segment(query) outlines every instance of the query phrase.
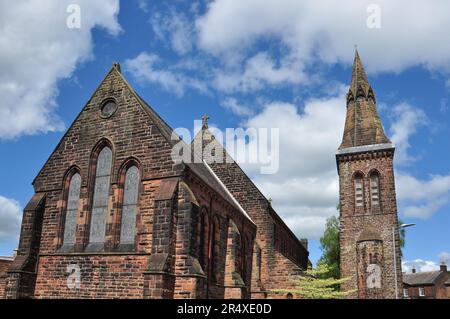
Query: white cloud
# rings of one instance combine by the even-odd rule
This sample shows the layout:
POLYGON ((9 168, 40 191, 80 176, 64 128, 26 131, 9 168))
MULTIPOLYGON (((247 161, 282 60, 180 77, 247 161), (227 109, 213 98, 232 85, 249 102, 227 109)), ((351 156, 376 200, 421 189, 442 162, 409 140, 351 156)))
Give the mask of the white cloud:
POLYGON ((417 273, 418 272, 426 272, 439 270, 439 264, 433 261, 429 261, 420 259, 414 259, 416 260, 408 261, 403 261, 402 264, 402 271, 407 273, 411 273, 413 268, 415 268, 417 273))
POLYGON ((164 61, 155 54, 146 52, 141 52, 139 55, 132 59, 125 60, 124 66, 125 70, 131 73, 136 80, 143 83, 147 82, 152 84, 156 84, 160 86, 165 90, 172 92, 179 96, 182 96, 187 88, 190 88, 198 90, 202 92, 207 92, 207 86, 202 82, 193 78, 186 76, 181 73, 173 71, 163 65, 164 61))
POLYGON ((216 88, 222 91, 229 92, 237 91, 248 92, 260 90, 267 86, 275 87, 285 84, 299 84, 304 82, 308 79, 305 74, 299 71, 294 62, 283 58, 278 64, 267 52, 261 52, 247 60, 242 68, 238 67, 230 70, 226 68, 216 70, 213 81, 216 88))
POLYGON ((58 93, 57 84, 59 80, 70 77, 78 63, 85 61, 92 57, 92 28, 99 27, 106 29, 110 34, 115 35, 121 31, 117 19, 119 8, 118 0, 89 1, 85 0, 48 0, 44 4, 38 1, 0 1, 0 70, 0 94, 2 98, 0 102, 0 139, 6 139, 15 138, 25 134, 36 134, 65 129, 62 120, 54 113, 57 106, 56 99, 58 93), (73 3, 79 4, 81 9, 81 29, 68 29, 66 22, 69 15, 66 11, 68 5, 73 3))
POLYGON ((4 197, 0 195, 0 240, 13 240, 18 239, 19 234, 20 230, 20 226, 22 217, 22 210, 19 203, 15 200, 4 197))
POLYGON ((145 12, 148 12, 148 0, 137 0, 139 8, 145 12))
POLYGON ((233 113, 239 116, 248 116, 253 115, 253 109, 245 105, 241 104, 234 98, 230 97, 231 98, 227 98, 222 102, 222 106, 229 110, 233 113))
POLYGON ((280 102, 268 103, 260 113, 252 117, 246 122, 245 127, 260 128, 279 128, 280 136, 279 171, 272 175, 258 175, 259 166, 246 164, 241 165, 265 195, 273 199, 273 206, 286 222, 299 237, 307 237, 315 240, 322 235, 327 217, 337 214, 336 206, 338 202, 338 182, 335 159, 335 153, 341 141, 345 114, 345 94, 343 89, 339 89, 337 95, 320 99, 313 99, 306 101, 302 109, 290 103, 280 102))
POLYGON ((375 3, 381 8, 381 28, 367 28, 367 20, 370 14, 367 9, 372 0, 358 1, 348 0, 331 2, 324 0, 311 1, 267 0, 263 5, 257 0, 216 0, 209 3, 206 13, 197 19, 196 24, 199 35, 198 40, 199 47, 216 55, 226 55, 247 50, 259 40, 279 40, 285 57, 298 60, 299 72, 306 63, 319 59, 326 63, 344 62, 349 65, 353 60, 352 49, 354 44, 358 44, 369 71, 391 71, 398 72, 415 65, 420 65, 433 70, 443 68, 450 71, 450 43, 443 43, 442 39, 446 38, 450 25, 447 14, 450 10, 450 3, 444 0, 424 1, 418 0, 398 1, 380 0, 375 3))
POLYGON ((418 272, 435 271, 440 269, 440 264, 443 263, 447 265, 448 267, 450 264, 450 253, 446 251, 442 251, 438 256, 438 262, 434 261, 425 260, 421 259, 417 259, 409 261, 403 261, 402 264, 402 271, 409 273, 411 273, 413 268, 415 268, 417 273, 418 272))
POLYGON ((392 115, 392 123, 390 129, 392 142, 396 145, 396 150, 395 163, 398 165, 404 165, 412 162, 416 159, 408 153, 411 145, 409 141, 411 136, 416 133, 421 126, 427 125, 428 119, 424 111, 407 103, 401 103, 393 107, 392 115))
POLYGON ((187 18, 185 14, 176 11, 172 9, 169 14, 163 14, 156 12, 151 18, 152 29, 158 39, 166 42, 169 38, 172 49, 179 54, 183 55, 192 50, 194 43, 195 30, 194 23, 187 18))
POLYGON ((449 252, 444 251, 439 254, 439 261, 440 263, 444 263, 449 266, 450 266, 450 252, 449 252))
POLYGON ((406 216, 410 217, 425 218, 429 218, 450 200, 450 174, 446 176, 437 175, 433 175, 427 180, 420 180, 408 174, 404 174, 400 170, 396 175, 397 196, 399 203, 399 211, 406 216))

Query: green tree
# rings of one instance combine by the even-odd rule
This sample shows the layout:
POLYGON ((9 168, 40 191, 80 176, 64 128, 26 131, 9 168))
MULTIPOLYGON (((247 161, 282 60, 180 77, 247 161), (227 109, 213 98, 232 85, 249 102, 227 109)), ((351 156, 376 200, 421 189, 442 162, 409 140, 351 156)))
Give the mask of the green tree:
POLYGON ((317 264, 320 265, 326 265, 330 272, 321 274, 325 278, 331 277, 336 279, 340 278, 340 255, 339 234, 340 230, 339 219, 337 216, 332 216, 327 219, 326 223, 326 227, 323 235, 320 240, 322 255, 317 264))
POLYGON ((314 269, 307 270, 305 274, 297 277, 296 284, 296 288, 292 289, 275 290, 276 293, 286 293, 297 294, 300 298, 309 299, 337 299, 344 298, 349 294, 353 293, 353 290, 344 292, 336 288, 350 279, 350 277, 341 279, 329 278, 324 278, 331 270, 326 264, 320 264, 314 269))

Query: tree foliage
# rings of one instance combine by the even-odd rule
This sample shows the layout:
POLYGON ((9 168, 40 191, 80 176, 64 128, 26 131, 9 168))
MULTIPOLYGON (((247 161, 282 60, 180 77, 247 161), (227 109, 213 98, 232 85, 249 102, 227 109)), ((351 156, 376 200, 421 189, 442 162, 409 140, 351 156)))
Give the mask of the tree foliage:
POLYGON ((325 278, 331 269, 326 264, 320 264, 314 269, 307 270, 305 274, 296 278, 296 289, 274 290, 278 293, 289 293, 299 295, 300 298, 307 299, 341 299, 354 292, 355 291, 339 291, 338 287, 343 283, 351 279, 350 277, 341 279, 330 278, 325 278))
POLYGON ((340 278, 340 255, 339 234, 340 230, 339 219, 337 216, 332 216, 327 219, 326 224, 326 228, 323 235, 320 239, 321 249, 323 253, 321 257, 318 262, 318 265, 326 265, 330 272, 322 274, 326 278, 330 277, 336 279, 340 278))

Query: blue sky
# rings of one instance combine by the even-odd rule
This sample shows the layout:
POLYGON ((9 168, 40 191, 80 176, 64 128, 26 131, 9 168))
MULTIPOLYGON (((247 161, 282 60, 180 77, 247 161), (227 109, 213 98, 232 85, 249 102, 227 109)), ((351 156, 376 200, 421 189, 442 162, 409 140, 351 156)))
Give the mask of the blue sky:
POLYGON ((280 127, 280 171, 273 175, 262 175, 253 167, 242 165, 256 183, 273 202, 274 207, 298 236, 309 238, 311 257, 315 262, 321 255, 318 243, 326 218, 336 213, 338 183, 334 154, 341 141, 345 110, 345 95, 350 81, 355 42, 376 95, 384 128, 396 145, 396 173, 399 215, 403 221, 418 224, 407 230, 407 243, 404 250, 405 270, 414 263, 425 270, 435 268, 439 262, 450 258, 449 208, 450 188, 450 44, 443 43, 450 25, 444 13, 450 10, 445 1, 397 1, 378 1, 378 8, 371 8, 368 1, 329 3, 326 7, 322 1, 239 1, 233 0, 160 2, 143 0, 121 1, 98 1, 46 1, 45 7, 29 0, 18 4, 0 1, 0 65, 3 71, 0 77, 0 199, 0 255, 9 255, 17 245, 21 211, 33 194, 31 182, 68 127, 87 101, 114 61, 120 62, 125 76, 137 91, 173 128, 184 127, 193 129, 193 121, 206 112, 210 117, 210 125, 223 129, 230 127, 280 127), (69 29, 66 24, 68 4, 79 4, 81 28, 69 29), (379 28, 367 23, 370 18, 379 19, 379 28))

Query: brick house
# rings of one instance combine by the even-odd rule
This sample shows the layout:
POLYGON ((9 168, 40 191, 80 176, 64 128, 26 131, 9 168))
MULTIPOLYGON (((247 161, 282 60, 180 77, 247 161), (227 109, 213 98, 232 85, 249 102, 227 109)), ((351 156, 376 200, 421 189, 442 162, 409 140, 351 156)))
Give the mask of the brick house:
POLYGON ((340 193, 340 260, 341 278, 351 278, 341 286, 345 291, 354 291, 349 297, 356 298, 396 298, 402 286, 399 236, 393 162, 395 148, 385 133, 377 110, 375 94, 368 80, 358 52, 356 50, 354 60, 351 83, 347 96, 347 110, 343 137, 342 142, 336 154, 336 159, 339 177, 340 193))
POLYGON ((450 299, 450 274, 447 269, 447 265, 441 264, 439 270, 427 272, 417 272, 413 267, 412 273, 407 273, 403 274, 403 298, 408 299, 450 299))
MULTIPOLYGON (((8 298, 252 298, 280 297, 271 290, 292 287, 292 277, 304 271, 309 263, 306 243, 299 241, 273 209, 268 201, 236 163, 223 165, 209 164, 193 152, 194 163, 174 160, 172 154, 175 144, 191 150, 134 90, 125 80, 117 63, 111 69, 67 131, 34 180, 33 185, 35 193, 24 209, 18 253, 7 272, 3 297, 8 298)), ((206 120, 201 134, 208 132, 206 120)))

